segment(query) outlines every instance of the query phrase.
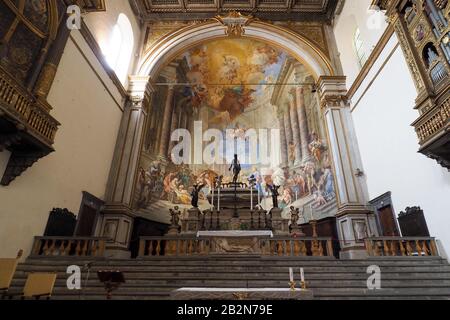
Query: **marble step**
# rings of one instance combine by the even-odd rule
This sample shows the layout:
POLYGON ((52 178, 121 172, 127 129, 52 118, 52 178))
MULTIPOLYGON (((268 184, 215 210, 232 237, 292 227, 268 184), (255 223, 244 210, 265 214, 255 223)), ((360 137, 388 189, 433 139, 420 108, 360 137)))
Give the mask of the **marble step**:
MULTIPOLYGON (((203 272, 213 273, 212 274, 225 272, 230 273, 266 273, 270 274, 275 273, 285 273, 288 267, 280 266, 276 267, 270 266, 251 266, 253 267, 232 266, 226 268, 222 266, 187 266, 179 267, 170 265, 168 266, 114 266, 123 272, 132 273, 149 273, 153 272, 158 273, 179 273, 183 274, 203 272)), ((450 265, 418 265, 414 266, 399 267, 397 266, 380 266, 383 273, 401 272, 450 272, 450 265)), ((305 271, 311 273, 339 273, 366 272, 367 266, 305 266, 305 271)), ((49 265, 19 265, 16 272, 43 271, 50 270, 64 273, 69 265, 59 265, 55 266, 49 265)), ((96 265, 91 267, 91 272, 95 272, 102 269, 108 268, 110 266, 100 266, 96 265)), ((291 265, 294 268, 299 266, 291 265)), ((79 266, 85 270, 83 266, 79 266)))

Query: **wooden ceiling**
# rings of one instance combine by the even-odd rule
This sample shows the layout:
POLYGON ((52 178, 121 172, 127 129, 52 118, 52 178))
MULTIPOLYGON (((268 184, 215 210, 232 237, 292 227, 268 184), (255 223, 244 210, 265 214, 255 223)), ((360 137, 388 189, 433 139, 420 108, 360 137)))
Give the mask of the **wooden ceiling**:
POLYGON ((258 18, 276 21, 285 21, 289 20, 293 21, 330 20, 334 15, 336 9, 343 0, 129 0, 133 8, 138 16, 147 21, 164 20, 190 20, 205 19, 213 17, 219 14, 224 14, 231 11, 238 11, 244 14, 250 14, 258 18))

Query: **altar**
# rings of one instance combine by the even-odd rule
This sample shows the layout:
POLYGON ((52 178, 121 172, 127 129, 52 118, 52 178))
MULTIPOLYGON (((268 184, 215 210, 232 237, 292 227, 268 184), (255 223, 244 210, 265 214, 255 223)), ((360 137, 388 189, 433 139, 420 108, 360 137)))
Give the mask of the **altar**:
POLYGON ((312 290, 302 289, 297 289, 294 291, 289 288, 181 288, 171 293, 171 299, 174 300, 273 300, 312 300, 314 297, 312 290))

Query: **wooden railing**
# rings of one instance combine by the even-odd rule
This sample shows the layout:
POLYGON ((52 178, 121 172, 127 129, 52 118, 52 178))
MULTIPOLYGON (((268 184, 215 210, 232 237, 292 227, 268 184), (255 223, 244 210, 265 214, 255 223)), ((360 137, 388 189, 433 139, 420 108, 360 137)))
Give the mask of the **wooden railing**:
MULTIPOLYGON (((242 251, 241 253, 253 253, 265 256, 299 257, 303 256, 326 257, 324 256, 333 257, 333 247, 331 238, 305 237, 298 238, 286 237, 276 237, 272 238, 263 238, 257 239, 251 252, 242 251)), ((218 251, 218 246, 214 237, 197 237, 193 236, 187 237, 140 237, 139 254, 140 258, 148 257, 179 256, 207 255, 213 253, 225 253, 222 251, 218 251)))
POLYGON ((369 256, 438 256, 439 254, 437 248, 435 238, 419 237, 377 237, 375 238, 367 238, 365 241, 366 249, 369 256))
POLYGON ((55 135, 58 128, 59 124, 48 112, 50 108, 44 103, 39 103, 26 89, 21 86, 10 76, 7 73, 0 69, 0 106, 3 107, 6 112, 13 116, 23 124, 28 129, 38 134, 47 144, 52 145, 54 142, 55 135))
POLYGON ((428 139, 436 134, 440 130, 446 126, 450 120, 450 99, 446 99, 442 104, 431 111, 425 116, 425 118, 415 125, 417 134, 419 138, 421 144, 424 144, 428 139))
POLYGON ((33 248, 30 256, 39 257, 104 257, 105 249, 107 238, 93 237, 35 237, 33 248))
POLYGON ((287 237, 277 237, 273 238, 260 240, 262 252, 262 255, 293 257, 305 256, 322 257, 326 256, 330 257, 334 256, 333 251, 332 239, 323 237, 301 237, 297 238, 287 237))

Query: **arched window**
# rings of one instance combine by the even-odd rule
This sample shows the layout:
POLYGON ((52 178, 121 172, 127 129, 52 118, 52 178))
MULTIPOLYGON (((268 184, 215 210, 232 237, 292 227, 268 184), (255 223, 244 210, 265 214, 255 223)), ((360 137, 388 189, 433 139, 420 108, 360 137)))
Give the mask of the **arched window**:
POLYGON ((122 83, 126 82, 129 67, 134 46, 134 39, 132 26, 127 16, 123 14, 120 14, 116 24, 113 28, 109 41, 105 49, 104 53, 106 60, 111 68, 114 70, 117 76, 122 83))
POLYGON ((353 43, 354 48, 357 59, 358 64, 360 68, 362 68, 367 60, 367 56, 365 51, 364 44, 361 38, 360 30, 361 29, 357 28, 354 34, 353 43))

